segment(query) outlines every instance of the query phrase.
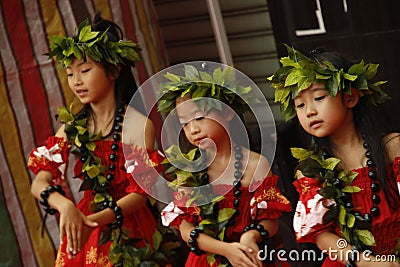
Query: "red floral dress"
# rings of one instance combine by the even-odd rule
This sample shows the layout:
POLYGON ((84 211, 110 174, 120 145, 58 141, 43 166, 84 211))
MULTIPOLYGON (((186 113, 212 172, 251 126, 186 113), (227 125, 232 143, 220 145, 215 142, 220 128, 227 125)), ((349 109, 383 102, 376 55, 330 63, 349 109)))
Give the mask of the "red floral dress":
MULTIPOLYGON (((127 167, 132 173, 134 168, 143 172, 143 164, 148 164, 152 161, 143 154, 144 149, 136 146, 124 146, 125 155, 129 158, 130 166, 126 166, 127 161, 125 161, 123 149, 112 152, 111 147, 114 141, 106 140, 96 142, 95 155, 101 158, 101 165, 108 166, 112 163, 108 156, 112 153, 117 153, 117 159, 114 163, 116 167, 114 174, 114 179, 111 183, 109 189, 109 193, 115 201, 130 193, 146 194, 142 187, 137 184, 130 173, 127 172, 127 167)), ((29 168, 36 174, 41 170, 46 170, 51 172, 54 178, 53 183, 58 184, 62 182, 65 178, 65 171, 68 163, 69 147, 66 139, 55 137, 50 137, 46 142, 45 146, 35 149, 31 152, 28 164, 29 168)), ((105 227, 98 227, 93 232, 85 245, 77 256, 73 259, 68 259, 66 251, 66 241, 60 246, 56 261, 55 266, 112 266, 108 259, 108 255, 111 241, 99 246, 99 239, 101 234, 105 227)), ((156 225, 155 219, 148 207, 144 206, 129 215, 124 217, 124 222, 123 227, 129 229, 131 238, 143 239, 142 246, 146 242, 151 244, 156 225)), ((89 205, 94 196, 91 190, 87 190, 77 206, 86 216, 92 213, 89 209, 89 205)), ((82 171, 82 163, 78 158, 74 169, 75 175, 79 175, 82 171)))
MULTIPOLYGON (((315 243, 316 236, 320 233, 326 231, 331 231, 341 236, 340 228, 333 224, 323 225, 323 215, 329 210, 325 207, 335 203, 334 201, 323 198, 317 191, 322 187, 314 178, 303 177, 295 181, 294 184, 300 195, 293 222, 296 237, 298 242, 310 242, 315 243)), ((393 210, 385 200, 384 191, 381 189, 378 193, 382 201, 378 206, 380 210, 380 215, 373 218, 371 231, 374 236, 376 242, 376 246, 372 247, 374 253, 387 255, 392 253, 397 243, 400 239, 400 209, 393 210)), ((373 192, 370 188, 371 180, 368 176, 368 167, 353 170, 358 173, 351 185, 360 187, 363 190, 357 193, 352 193, 352 200, 355 210, 363 214, 368 213, 372 205, 371 197, 373 192)), ((392 172, 390 177, 394 177, 393 181, 400 185, 400 158, 396 158, 392 167, 392 172)), ((344 265, 327 257, 322 266, 344 266, 344 265)), ((400 196, 397 196, 396 202, 400 202, 400 196)))
MULTIPOLYGON (((244 227, 248 226, 254 221, 258 221, 266 219, 272 220, 277 219, 282 216, 282 212, 287 212, 291 211, 290 203, 281 193, 276 185, 278 178, 276 175, 271 177, 266 177, 258 188, 251 193, 247 187, 240 187, 241 194, 240 195, 239 214, 235 219, 235 224, 226 228, 225 237, 227 242, 238 242, 243 232, 244 227)), ((193 207, 187 208, 183 207, 179 200, 176 200, 165 207, 161 215, 163 224, 167 226, 169 225, 179 229, 182 219, 195 224, 199 223, 202 219, 199 215, 199 211, 198 207, 193 207)), ((218 202, 220 210, 224 208, 234 208, 233 202, 236 198, 231 190, 226 193, 232 186, 222 184, 213 186, 214 194, 225 194, 223 199, 218 202)), ((206 252, 199 256, 190 252, 185 266, 209 266, 216 267, 220 262, 218 256, 216 262, 212 265, 208 264, 206 252)))

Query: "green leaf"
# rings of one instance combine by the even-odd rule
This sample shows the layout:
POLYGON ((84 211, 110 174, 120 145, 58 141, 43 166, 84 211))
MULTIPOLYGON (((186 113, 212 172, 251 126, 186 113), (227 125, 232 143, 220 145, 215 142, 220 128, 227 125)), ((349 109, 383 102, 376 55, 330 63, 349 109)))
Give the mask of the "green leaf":
POLYGON ((346 219, 345 221, 347 213, 347 212, 344 206, 340 205, 339 208, 340 208, 339 213, 339 223, 342 225, 346 225, 346 219))
POLYGON ((361 191, 362 189, 360 187, 356 186, 345 186, 342 190, 342 192, 352 193, 356 193, 361 191))
POLYGON ((306 149, 300 148, 290 148, 292 156, 297 159, 301 161, 305 159, 311 157, 309 156, 313 155, 313 151, 310 151, 306 149))
POLYGON ((171 81, 176 82, 180 82, 181 80, 179 76, 168 72, 163 76, 166 78, 170 80, 171 81))
POLYGON ((86 171, 90 178, 93 178, 100 174, 101 170, 100 170, 99 166, 94 165, 90 165, 88 166, 83 170, 86 171))
POLYGON ((361 242, 368 246, 376 246, 376 243, 373 234, 368 230, 358 230, 356 229, 355 231, 361 242))
POLYGON ((322 167, 327 169, 330 170, 334 170, 334 169, 338 164, 340 161, 339 159, 335 158, 329 158, 327 159, 322 161, 321 163, 322 167))
POLYGON ((58 110, 58 115, 63 123, 71 122, 74 121, 74 117, 66 107, 65 106, 63 107, 59 107, 58 110))
POLYGON ((236 211, 236 209, 230 208, 225 208, 221 210, 219 210, 218 215, 218 222, 223 222, 229 220, 233 215, 236 211))
POLYGON ((348 213, 347 216, 347 227, 352 228, 353 228, 356 219, 354 215, 350 213, 348 213))

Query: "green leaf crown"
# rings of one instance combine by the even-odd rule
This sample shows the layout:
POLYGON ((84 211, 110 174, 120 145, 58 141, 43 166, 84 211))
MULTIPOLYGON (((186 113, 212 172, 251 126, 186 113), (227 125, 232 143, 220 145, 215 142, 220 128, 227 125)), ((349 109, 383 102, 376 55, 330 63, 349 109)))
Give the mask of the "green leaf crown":
POLYGON ((307 89, 314 83, 324 83, 329 95, 336 96, 339 91, 346 93, 351 93, 351 89, 354 88, 360 92, 360 97, 366 97, 370 104, 375 105, 382 103, 390 97, 379 87, 387 81, 379 81, 371 84, 370 80, 376 76, 379 64, 365 64, 362 59, 360 63, 352 65, 348 70, 338 69, 329 61, 325 61, 321 63, 312 60, 293 48, 285 44, 289 55, 280 59, 282 67, 271 76, 267 78, 275 89, 275 102, 281 103, 281 113, 286 120, 292 119, 296 114, 293 99, 303 90, 307 89))
POLYGON ((184 76, 177 75, 168 72, 163 76, 169 81, 160 85, 158 108, 158 112, 167 113, 174 109, 176 99, 180 97, 189 97, 196 102, 200 109, 207 111, 213 108, 222 112, 223 107, 223 103, 231 107, 237 114, 242 114, 250 109, 246 103, 256 103, 260 100, 253 96, 252 87, 239 85, 235 79, 235 69, 229 65, 223 70, 219 67, 214 69, 211 75, 205 71, 199 70, 193 65, 186 64, 184 67, 184 76), (207 105, 200 99, 210 98, 218 101, 207 101, 207 105))
POLYGON ((69 37, 65 37, 54 35, 49 37, 51 51, 47 54, 49 59, 55 57, 56 61, 58 61, 60 68, 69 66, 75 58, 79 59, 88 57, 97 62, 104 61, 114 65, 121 64, 134 66, 135 62, 141 60, 137 52, 141 50, 137 44, 129 40, 116 42, 109 40, 107 35, 108 29, 102 33, 99 31, 92 31, 89 21, 87 19, 79 25, 76 36, 78 38, 69 37))

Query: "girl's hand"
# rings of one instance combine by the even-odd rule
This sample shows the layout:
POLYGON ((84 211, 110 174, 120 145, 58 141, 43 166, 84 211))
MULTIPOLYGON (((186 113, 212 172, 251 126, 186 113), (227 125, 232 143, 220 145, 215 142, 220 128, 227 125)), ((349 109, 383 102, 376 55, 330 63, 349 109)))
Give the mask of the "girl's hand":
POLYGON ((262 262, 258 257, 259 252, 259 248, 256 241, 256 234, 258 234, 255 230, 251 230, 242 234, 240 239, 240 243, 247 246, 247 247, 251 248, 252 252, 246 252, 247 257, 252 260, 253 263, 257 264, 257 266, 262 267, 262 262))
POLYGON ((68 201, 59 209, 60 215, 60 240, 61 244, 65 235, 67 239, 67 245, 66 245, 68 256, 71 257, 75 256, 80 250, 83 244, 82 240, 86 241, 88 237, 88 229, 85 229, 84 237, 82 235, 84 226, 92 228, 98 226, 97 222, 92 221, 89 219, 78 209, 75 206, 72 202, 68 201))
POLYGON ((246 255, 254 253, 253 249, 243 244, 235 242, 232 243, 227 243, 227 248, 224 252, 223 256, 227 258, 232 265, 234 267, 257 267, 262 266, 255 263, 246 255))

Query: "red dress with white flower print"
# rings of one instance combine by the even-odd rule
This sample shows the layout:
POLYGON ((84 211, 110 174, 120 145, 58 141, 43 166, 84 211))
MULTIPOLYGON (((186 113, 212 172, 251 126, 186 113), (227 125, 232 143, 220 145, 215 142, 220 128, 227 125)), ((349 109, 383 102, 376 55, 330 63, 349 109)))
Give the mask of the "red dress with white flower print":
MULTIPOLYGON (((125 160, 122 148, 114 152, 110 149, 113 141, 108 140, 96 141, 95 155, 101 158, 101 164, 108 167, 112 162, 116 167, 114 174, 114 179, 110 184, 109 189, 109 193, 115 201, 130 193, 134 193, 145 194, 144 190, 136 183, 131 174, 128 173, 124 165, 125 160), (110 153, 117 153, 117 160, 113 163, 109 158, 110 153)), ((54 178, 53 182, 56 184, 60 183, 65 177, 65 167, 68 163, 69 147, 66 139, 55 137, 50 137, 47 141, 45 146, 33 150, 30 156, 28 166, 36 174, 41 170, 46 170, 51 172, 54 178)), ((68 259, 66 251, 66 241, 60 246, 56 261, 55 266, 112 266, 108 259, 108 255, 111 241, 99 246, 99 239, 102 232, 106 227, 98 227, 93 232, 85 245, 74 259, 68 259)), ((147 242, 151 244, 156 225, 155 219, 148 207, 145 206, 124 217, 124 222, 123 227, 129 229, 131 238, 143 239, 142 246, 147 242)), ((125 153, 130 160, 137 159, 137 162, 143 162, 143 153, 144 149, 136 146, 124 146, 125 153)), ((86 215, 90 215, 89 205, 94 196, 91 190, 86 190, 82 199, 76 206, 86 215)), ((82 163, 78 158, 74 169, 75 175, 79 175, 82 171, 82 163)), ((140 170, 140 163, 138 167, 140 170)))
MULTIPOLYGON (((322 220, 324 215, 328 209, 324 207, 330 205, 335 202, 324 198, 316 192, 321 188, 321 184, 313 178, 303 177, 294 182, 296 188, 300 195, 293 222, 294 228, 298 242, 310 242, 315 243, 316 236, 320 233, 326 231, 331 231, 341 236, 340 228, 334 224, 324 225, 322 220)), ((400 239, 400 209, 396 210, 391 209, 386 200, 382 188, 378 193, 381 199, 381 203, 378 206, 380 210, 380 215, 373 218, 371 231, 373 234, 377 245, 371 248, 375 254, 392 254, 393 250, 400 239)), ((371 197, 373 192, 370 188, 371 180, 368 176, 368 167, 353 170, 358 173, 351 185, 360 187, 363 190, 357 193, 352 193, 352 201, 355 211, 359 211, 363 214, 368 213, 372 205, 371 197)), ((392 172, 389 177, 393 177, 392 181, 400 184, 400 157, 395 159, 392 168, 392 172)), ((332 261, 328 256, 322 266, 345 266, 337 261, 332 261)), ((397 195, 396 203, 400 201, 400 196, 397 195)))
MULTIPOLYGON (((240 213, 235 219, 235 224, 231 226, 227 227, 225 234, 227 242, 238 242, 243 232, 244 228, 254 221, 259 221, 264 219, 268 219, 272 220, 277 219, 282 216, 282 212, 288 212, 292 210, 289 202, 281 193, 276 185, 278 178, 276 175, 271 177, 267 177, 263 180, 261 185, 254 191, 250 192, 248 187, 240 187, 241 194, 239 198, 240 202, 238 209, 240 213)), ((179 229, 182 219, 188 222, 197 224, 201 221, 197 207, 193 207, 185 208, 175 204, 179 201, 175 201, 170 203, 162 212, 162 218, 163 224, 173 226, 179 229)), ((226 193, 232 186, 222 184, 213 186, 213 192, 216 194, 225 194, 223 199, 218 202, 220 210, 224 208, 234 208, 233 202, 236 198, 231 190, 226 193)), ((209 266, 216 267, 219 263, 219 257, 215 258, 218 260, 211 266, 207 260, 207 254, 205 253, 199 256, 190 252, 185 266, 209 266)), ((283 263, 280 266, 290 266, 283 263)), ((274 266, 272 263, 270 266, 274 266)))

